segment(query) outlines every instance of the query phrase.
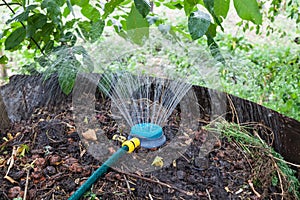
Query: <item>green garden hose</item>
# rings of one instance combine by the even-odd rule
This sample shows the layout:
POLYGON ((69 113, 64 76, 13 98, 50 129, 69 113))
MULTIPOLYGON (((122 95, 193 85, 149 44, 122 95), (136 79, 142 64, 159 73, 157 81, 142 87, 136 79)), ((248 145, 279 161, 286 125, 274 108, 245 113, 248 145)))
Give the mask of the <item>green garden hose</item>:
POLYGON ((83 196, 86 191, 90 189, 93 184, 102 176, 106 173, 109 168, 110 167, 120 158, 124 155, 124 154, 133 152, 135 148, 137 148, 140 144, 140 140, 137 138, 132 138, 132 139, 125 141, 122 145, 122 147, 109 158, 89 177, 89 179, 84 182, 81 186, 69 199, 70 200, 78 200, 83 196))

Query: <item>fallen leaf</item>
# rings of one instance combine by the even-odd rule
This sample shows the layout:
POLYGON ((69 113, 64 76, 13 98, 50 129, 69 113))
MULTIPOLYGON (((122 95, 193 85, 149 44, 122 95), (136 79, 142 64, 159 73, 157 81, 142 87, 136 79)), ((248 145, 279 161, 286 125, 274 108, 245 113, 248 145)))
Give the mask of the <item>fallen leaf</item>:
POLYGON ((163 164, 163 158, 159 156, 156 156, 151 165, 158 167, 163 167, 164 162, 163 164))

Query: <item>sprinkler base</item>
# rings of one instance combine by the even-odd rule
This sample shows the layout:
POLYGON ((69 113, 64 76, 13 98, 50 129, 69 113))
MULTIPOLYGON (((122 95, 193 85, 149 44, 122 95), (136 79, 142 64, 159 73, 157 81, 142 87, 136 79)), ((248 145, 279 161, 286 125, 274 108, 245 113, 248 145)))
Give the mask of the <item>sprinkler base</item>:
POLYGON ((140 123, 142 124, 137 124, 131 128, 131 131, 129 137, 128 135, 128 139, 130 139, 134 137, 136 137, 140 139, 140 146, 144 148, 150 149, 159 147, 163 145, 166 141, 166 138, 164 134, 163 133, 162 128, 158 125, 150 123, 140 123))

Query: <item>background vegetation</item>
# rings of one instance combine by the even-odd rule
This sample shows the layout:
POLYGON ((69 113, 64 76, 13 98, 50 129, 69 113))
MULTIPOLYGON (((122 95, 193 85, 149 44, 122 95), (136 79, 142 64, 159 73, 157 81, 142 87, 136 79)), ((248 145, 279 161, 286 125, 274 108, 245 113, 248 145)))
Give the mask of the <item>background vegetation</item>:
POLYGON ((1 0, 0 5, 1 13, 3 13, 0 25, 0 61, 3 76, 5 80, 8 72, 27 74, 35 74, 42 73, 46 77, 54 72, 58 74, 61 87, 66 94, 71 92, 76 74, 81 71, 93 72, 93 64, 86 50, 81 44, 86 42, 93 43, 105 39, 105 35, 113 31, 121 37, 128 39, 137 44, 142 44, 143 38, 148 36, 148 27, 155 27, 161 31, 185 42, 196 40, 200 46, 207 46, 207 51, 210 51, 212 56, 223 64, 219 71, 226 92, 257 102, 291 117, 300 120, 300 91, 299 40, 295 39, 300 32, 299 27, 300 17, 299 13, 300 5, 300 0, 274 0, 270 1, 242 0, 157 0, 149 2, 144 0, 113 0, 107 1, 93 0, 1 0), (237 16, 231 16, 232 11, 237 16), (236 32, 229 31, 232 29, 236 30, 236 32))

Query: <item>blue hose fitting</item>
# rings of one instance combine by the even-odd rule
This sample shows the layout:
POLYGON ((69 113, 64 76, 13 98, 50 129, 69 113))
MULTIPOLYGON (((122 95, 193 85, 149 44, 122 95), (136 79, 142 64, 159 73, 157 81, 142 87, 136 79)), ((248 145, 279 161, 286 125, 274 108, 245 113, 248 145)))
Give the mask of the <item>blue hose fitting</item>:
POLYGON ((132 127, 131 130, 130 134, 128 138, 130 139, 134 137, 136 137, 140 139, 140 143, 141 147, 150 149, 152 148, 156 148, 161 146, 166 142, 166 138, 164 134, 161 126, 151 123, 139 123, 141 124, 137 124, 132 127))

